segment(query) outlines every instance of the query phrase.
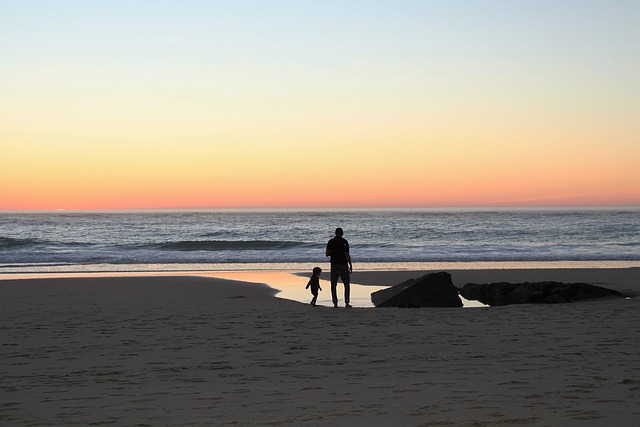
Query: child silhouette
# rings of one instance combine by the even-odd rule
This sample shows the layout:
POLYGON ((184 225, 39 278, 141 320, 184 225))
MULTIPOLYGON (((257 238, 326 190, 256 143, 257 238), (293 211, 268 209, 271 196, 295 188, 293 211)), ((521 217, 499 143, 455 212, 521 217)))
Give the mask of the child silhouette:
POLYGON ((321 290, 319 279, 322 269, 319 267, 315 267, 312 272, 312 276, 309 281, 305 289, 310 289, 313 296, 313 298, 310 303, 311 305, 316 306, 316 303, 318 295, 318 291, 321 290))

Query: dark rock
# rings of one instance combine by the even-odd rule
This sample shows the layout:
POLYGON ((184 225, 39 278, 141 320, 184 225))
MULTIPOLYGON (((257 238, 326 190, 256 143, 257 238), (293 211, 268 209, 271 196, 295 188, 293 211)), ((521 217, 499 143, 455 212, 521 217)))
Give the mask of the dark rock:
POLYGON ((538 303, 545 304, 564 303, 609 297, 625 297, 618 292, 610 289, 583 283, 566 283, 556 282, 514 283, 500 282, 502 283, 478 284, 466 284, 460 290, 460 295, 469 300, 476 300, 491 306, 538 303))
POLYGON ((376 307, 462 307, 463 305, 458 293, 458 289, 453 285, 450 274, 445 272, 428 274, 418 279, 411 279, 395 286, 375 292, 371 293, 371 300, 376 307))

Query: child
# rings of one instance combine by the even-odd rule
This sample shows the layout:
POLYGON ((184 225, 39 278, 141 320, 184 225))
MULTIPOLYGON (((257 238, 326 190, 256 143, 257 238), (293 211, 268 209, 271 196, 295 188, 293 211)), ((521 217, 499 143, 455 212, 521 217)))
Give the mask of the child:
POLYGON ((316 302, 318 295, 318 290, 322 290, 320 286, 319 278, 322 271, 321 267, 315 267, 313 270, 313 274, 308 283, 305 289, 311 288, 311 292, 313 296, 313 298, 310 303, 311 305, 316 306, 316 302))

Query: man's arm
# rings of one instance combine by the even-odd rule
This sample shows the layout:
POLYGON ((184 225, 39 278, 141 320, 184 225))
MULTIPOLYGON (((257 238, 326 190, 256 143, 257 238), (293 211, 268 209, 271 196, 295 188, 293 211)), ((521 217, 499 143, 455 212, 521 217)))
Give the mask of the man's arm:
POLYGON ((352 272, 353 269, 351 257, 349 252, 345 252, 345 255, 348 262, 349 268, 349 272, 352 272))

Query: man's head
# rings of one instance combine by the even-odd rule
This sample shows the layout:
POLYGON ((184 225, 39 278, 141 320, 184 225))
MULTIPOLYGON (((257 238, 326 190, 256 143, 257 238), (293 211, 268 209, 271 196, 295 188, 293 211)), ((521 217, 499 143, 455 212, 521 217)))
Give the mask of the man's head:
POLYGON ((342 236, 343 234, 343 229, 341 228, 336 228, 335 233, 336 236, 342 236))

